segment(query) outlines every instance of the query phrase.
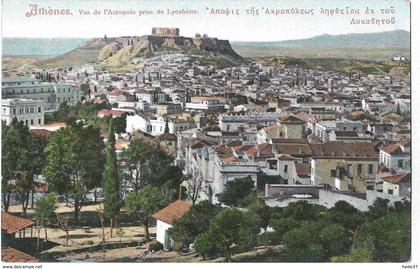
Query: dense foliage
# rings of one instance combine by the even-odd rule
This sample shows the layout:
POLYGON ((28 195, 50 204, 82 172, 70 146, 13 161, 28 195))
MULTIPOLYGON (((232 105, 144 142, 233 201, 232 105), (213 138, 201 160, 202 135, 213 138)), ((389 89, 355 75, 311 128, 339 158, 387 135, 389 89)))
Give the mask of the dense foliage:
POLYGON ((224 191, 221 193, 216 195, 219 201, 224 204, 230 206, 239 206, 240 201, 250 194, 254 193, 255 186, 254 182, 250 176, 242 178, 237 178, 232 181, 228 181, 225 185, 224 191))
POLYGON ((43 174, 51 190, 65 196, 68 202, 74 204, 74 212, 76 223, 78 220, 78 215, 86 196, 90 190, 101 186, 102 181, 104 158, 104 147, 99 130, 91 126, 86 126, 82 123, 71 122, 69 126, 54 133, 49 142, 45 150, 47 159, 43 174))

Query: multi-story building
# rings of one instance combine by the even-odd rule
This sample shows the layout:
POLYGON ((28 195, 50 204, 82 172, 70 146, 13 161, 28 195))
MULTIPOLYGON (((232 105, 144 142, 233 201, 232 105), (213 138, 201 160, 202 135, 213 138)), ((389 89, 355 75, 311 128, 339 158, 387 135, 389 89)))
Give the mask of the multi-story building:
POLYGON ((13 77, 11 78, 3 78, 2 83, 2 98, 17 98, 41 100, 44 104, 45 111, 54 111, 58 109, 61 103, 65 102, 69 105, 72 106, 81 100, 81 95, 80 90, 77 86, 68 84, 56 83, 42 82, 36 79, 24 77, 13 77))
POLYGON ((374 149, 373 144, 357 142, 349 143, 334 141, 317 144, 311 144, 313 154, 311 158, 311 184, 322 184, 327 185, 333 189, 344 191, 352 190, 358 192, 364 192, 368 189, 373 191, 378 165, 378 156, 374 149))
POLYGON ((43 101, 39 100, 29 99, 8 98, 6 99, 2 99, 2 107, 1 120, 7 125, 11 124, 14 118, 19 122, 23 122, 27 126, 36 126, 44 124, 44 105, 43 101))

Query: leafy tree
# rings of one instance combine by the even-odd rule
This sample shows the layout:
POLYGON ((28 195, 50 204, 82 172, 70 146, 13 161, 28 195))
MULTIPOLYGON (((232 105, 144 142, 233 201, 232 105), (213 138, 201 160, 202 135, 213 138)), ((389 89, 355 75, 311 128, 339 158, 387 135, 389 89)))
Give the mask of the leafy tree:
POLYGON ((296 228, 300 227, 300 223, 292 218, 290 217, 286 218, 282 217, 274 218, 274 217, 270 219, 270 225, 279 236, 280 238, 286 233, 294 228, 296 228))
POLYGON ((173 223, 173 227, 169 229, 169 233, 170 233, 174 241, 181 242, 186 244, 190 244, 194 242, 195 238, 200 234, 208 230, 210 223, 211 219, 220 211, 220 207, 213 204, 206 200, 192 206, 189 211, 184 214, 181 218, 177 220, 173 223))
POLYGON ((158 188, 150 185, 143 186, 143 188, 136 192, 129 193, 125 200, 126 207, 129 215, 133 215, 137 216, 140 221, 145 227, 145 231, 146 241, 150 241, 149 228, 151 216, 166 205, 165 199, 161 193, 158 188))
POLYGON ((296 220, 296 221, 311 220, 317 220, 321 218, 326 210, 326 208, 322 206, 314 204, 311 204, 306 201, 299 201, 291 203, 285 208, 284 207, 283 213, 284 217, 290 217, 296 220))
POLYGON ((209 230, 205 233, 197 238, 199 243, 195 248, 197 252, 204 256, 208 255, 208 250, 214 251, 215 250, 219 250, 223 251, 228 262, 232 262, 231 253, 231 249, 234 244, 239 246, 248 244, 251 239, 255 238, 255 228, 257 225, 253 219, 249 218, 239 210, 231 208, 226 208, 221 211, 211 220, 209 230))
POLYGON ((355 232, 358 227, 363 224, 366 219, 365 218, 362 212, 355 208, 346 201, 337 201, 335 206, 329 209, 327 215, 327 219, 331 222, 340 224, 350 231, 355 232))
POLYGON ((40 173, 40 169, 43 165, 42 154, 38 155, 40 147, 42 147, 42 144, 38 143, 30 133, 28 127, 21 122, 13 121, 10 126, 2 125, 2 195, 2 201, 4 210, 7 212, 9 207, 11 193, 14 189, 18 192, 18 196, 22 204, 23 213, 25 214, 28 206, 30 193, 34 191, 36 184, 34 180, 34 176, 40 173))
POLYGON ((220 202, 226 205, 231 206, 238 206, 241 200, 248 195, 253 193, 255 187, 254 182, 250 176, 242 178, 237 178, 232 181, 228 181, 225 185, 224 191, 216 195, 220 202))
POLYGON ((35 215, 38 223, 42 225, 44 227, 45 235, 45 241, 47 241, 48 240, 47 235, 47 229, 48 225, 53 218, 54 218, 55 214, 54 212, 56 208, 57 199, 58 199, 57 195, 53 193, 51 193, 37 200, 35 210, 35 215))
POLYGON ((283 240, 286 247, 285 252, 287 260, 293 262, 318 262, 325 261, 325 252, 323 247, 319 240, 319 234, 323 227, 324 227, 324 223, 311 221, 313 222, 304 222, 300 227, 292 229, 283 235, 283 240))
POLYGON ((371 206, 369 206, 369 210, 367 213, 368 219, 370 220, 374 220, 384 216, 390 213, 393 209, 389 204, 389 199, 377 198, 371 206))
POLYGON ((335 256, 331 258, 332 263, 333 262, 339 262, 348 263, 353 262, 357 263, 366 262, 373 262, 373 253, 367 248, 353 248, 350 253, 345 255, 339 256, 335 256))
POLYGON ((326 257, 336 256, 346 254, 349 250, 351 245, 351 241, 347 230, 342 226, 338 224, 331 224, 322 229, 319 236, 320 240, 323 247, 326 257))
POLYGON ((213 239, 211 234, 207 232, 205 232, 198 235, 194 243, 194 248, 200 255, 206 259, 212 257, 214 257, 218 255, 223 252, 223 249, 220 249, 219 245, 216 244, 213 239))
POLYGON ((183 171, 178 167, 173 165, 173 159, 169 156, 157 146, 153 146, 140 139, 134 139, 130 144, 127 149, 125 149, 122 155, 125 164, 124 169, 128 174, 123 178, 127 187, 135 191, 139 190, 144 185, 150 184, 160 188, 165 185, 171 189, 176 189, 176 193, 178 193, 183 171))
POLYGON ((271 211, 270 207, 266 204, 264 199, 254 194, 252 194, 247 196, 240 201, 241 206, 245 207, 248 209, 247 213, 251 216, 255 216, 258 221, 258 227, 264 231, 265 241, 267 245, 268 242, 267 233, 267 229, 270 223, 270 219, 272 211, 271 211))
POLYGON ((113 232, 113 222, 118 216, 120 209, 120 187, 118 173, 116 157, 115 150, 115 136, 114 134, 112 120, 111 120, 108 137, 107 150, 107 155, 104 172, 104 182, 103 184, 105 197, 104 204, 104 216, 110 220, 110 235, 112 238, 113 232))
POLYGON ((74 213, 75 221, 78 222, 79 212, 83 205, 84 200, 89 191, 101 185, 103 170, 104 157, 103 150, 103 142, 100 136, 99 130, 90 126, 85 126, 81 123, 73 123, 66 128, 57 131, 50 140, 45 151, 47 156, 47 162, 44 171, 44 175, 49 186, 52 190, 64 196, 68 202, 74 205, 74 213))
POLYGON ((373 254, 373 260, 376 262, 405 262, 410 259, 411 249, 411 218, 409 214, 398 214, 392 213, 364 224, 358 233, 356 238, 355 247, 358 248, 368 247, 373 254))

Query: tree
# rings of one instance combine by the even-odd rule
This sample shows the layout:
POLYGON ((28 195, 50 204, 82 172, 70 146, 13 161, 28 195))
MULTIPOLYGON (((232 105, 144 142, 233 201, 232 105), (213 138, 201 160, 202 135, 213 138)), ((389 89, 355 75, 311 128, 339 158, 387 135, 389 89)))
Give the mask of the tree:
POLYGON ((170 181, 169 186, 178 191, 182 176, 182 170, 178 167, 173 165, 173 159, 169 156, 157 146, 153 146, 140 139, 133 139, 127 149, 125 149, 122 155, 122 159, 124 160, 124 170, 127 174, 124 178, 125 184, 134 191, 138 191, 143 186, 149 184, 161 188, 166 182, 170 181))
POLYGON ((112 119, 115 132, 118 133, 125 133, 126 127, 126 121, 127 115, 125 112, 122 116, 118 117, 112 119))
POLYGON ((45 196, 36 201, 35 213, 37 221, 37 223, 42 225, 44 227, 45 235, 45 241, 47 241, 48 240, 47 235, 47 229, 48 225, 55 215, 54 210, 55 212, 57 200, 58 198, 56 194, 52 193, 45 196))
POLYGON ((331 261, 334 262, 339 262, 348 263, 353 262, 357 263, 366 262, 373 262, 373 253, 367 248, 353 248, 350 253, 345 255, 331 257, 331 261))
POLYGON ((158 188, 150 185, 143 186, 143 188, 136 192, 129 193, 125 200, 126 207, 129 215, 135 215, 145 227, 145 233, 146 241, 150 241, 149 228, 150 220, 152 215, 166 205, 165 199, 161 193, 158 188))
POLYGON ((34 180, 35 173, 39 173, 39 168, 43 166, 42 162, 38 163, 37 160, 39 160, 37 154, 38 144, 34 144, 33 136, 29 133, 29 129, 21 122, 13 121, 10 126, 2 125, 2 177, 2 201, 4 209, 7 213, 9 207, 11 192, 14 190, 18 192, 18 196, 22 204, 23 213, 25 214, 28 206, 30 193, 35 189, 36 184, 34 180))
POLYGON ((201 235, 197 238, 199 245, 195 244, 195 248, 197 252, 204 256, 209 255, 208 251, 218 250, 224 252, 226 258, 228 262, 232 262, 231 251, 232 245, 239 245, 237 246, 248 244, 255 236, 255 228, 257 225, 253 219, 249 218, 239 210, 232 208, 226 208, 222 210, 211 220, 208 232, 201 235))
POLYGON ((105 197, 104 204, 104 216, 110 220, 110 235, 112 238, 113 232, 113 222, 118 216, 120 209, 120 183, 119 181, 117 163, 115 149, 115 137, 113 129, 113 124, 111 119, 109 128, 107 148, 107 156, 105 165, 103 178, 105 179, 103 184, 105 197))
POLYGON ((266 204, 264 199, 255 195, 256 194, 252 194, 245 197, 245 198, 241 200, 240 204, 248 209, 248 213, 252 215, 257 216, 258 220, 258 227, 262 229, 263 229, 266 243, 268 243, 267 233, 267 229, 270 223, 271 211, 270 207, 266 204))
POLYGON ((194 248, 200 255, 206 259, 210 257, 214 257, 218 255, 224 251, 214 242, 214 241, 211 234, 207 232, 205 232, 198 235, 194 243, 194 248))
POLYGON ((79 213, 83 205, 84 200, 89 191, 101 185, 103 170, 104 157, 103 150, 103 142, 100 136, 99 130, 91 126, 85 126, 81 123, 71 123, 67 128, 59 130, 53 135, 48 144, 46 150, 47 162, 44 171, 44 175, 48 184, 51 189, 61 195, 65 195, 66 201, 74 205, 74 217, 76 222, 78 222, 79 213))
POLYGON ((192 205, 189 211, 185 213, 182 217, 174 221, 173 227, 168 230, 174 241, 178 242, 182 242, 185 244, 189 244, 193 243, 196 237, 200 234, 208 230, 209 225, 212 218, 220 211, 220 207, 213 204, 206 200, 204 200, 197 204, 192 205))
POLYGON ((321 230, 319 237, 325 253, 326 257, 330 257, 335 256, 342 255, 348 252, 351 246, 351 241, 347 230, 342 226, 338 224, 330 224, 321 230))
POLYGON ((69 223, 69 216, 64 216, 64 217, 57 213, 55 213, 56 219, 56 227, 57 227, 62 230, 66 233, 66 241, 65 246, 68 246, 69 238, 69 230, 70 232, 69 223))
POLYGON ((384 216, 390 213, 393 209, 389 204, 389 199, 377 198, 372 205, 368 206, 369 210, 367 213, 368 219, 370 220, 374 220, 384 216))
POLYGON ((164 132, 165 133, 169 133, 169 126, 168 119, 166 119, 165 127, 164 132))
POLYGON ((398 102, 396 112, 395 113, 399 115, 401 115, 401 112, 400 105, 398 102))
POLYGON ((404 262, 408 261, 411 255, 411 219, 410 214, 405 213, 401 214, 390 213, 385 216, 376 219, 370 222, 364 224, 358 233, 356 239, 354 246, 356 248, 368 248, 373 254, 373 260, 376 262, 404 262))
POLYGON ((283 236, 283 240, 286 247, 285 252, 286 258, 288 262, 318 262, 325 261, 325 255, 324 250, 322 245, 319 241, 319 234, 323 227, 324 227, 324 223, 311 221, 312 222, 304 222, 299 228, 294 228, 287 232, 283 236))
POLYGON ((291 229, 300 227, 300 223, 292 218, 290 217, 286 218, 282 217, 274 218, 274 217, 270 219, 270 225, 278 235, 279 238, 282 238, 284 234, 291 230, 291 229))
POLYGON ((340 224, 353 233, 355 233, 357 228, 364 223, 366 219, 363 213, 345 201, 339 201, 335 203, 335 206, 329 209, 327 215, 327 219, 331 222, 340 224))
POLYGON ((187 184, 186 192, 188 199, 190 199, 193 205, 194 205, 199 197, 199 193, 201 189, 202 183, 203 181, 201 177, 199 177, 192 179, 193 178, 187 179, 189 178, 184 178, 184 182, 188 183, 187 184))
POLYGON ((283 213, 284 217, 290 217, 297 221, 312 220, 317 220, 321 218, 323 214, 326 210, 326 208, 322 206, 314 204, 311 204, 306 201, 299 201, 291 203, 285 208, 284 207, 283 213))
POLYGON ((255 187, 254 182, 250 176, 242 178, 237 178, 232 181, 228 181, 225 185, 224 191, 216 195, 220 202, 226 205, 231 206, 238 206, 240 201, 245 197, 250 194, 254 192, 255 187))

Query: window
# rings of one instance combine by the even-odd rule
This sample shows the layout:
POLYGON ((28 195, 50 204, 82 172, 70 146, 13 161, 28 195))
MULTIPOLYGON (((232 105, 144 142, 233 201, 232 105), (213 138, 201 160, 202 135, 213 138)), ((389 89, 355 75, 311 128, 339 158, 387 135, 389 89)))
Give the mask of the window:
POLYGON ((403 160, 398 160, 398 168, 403 168, 403 160))
POLYGON ((41 119, 38 119, 38 124, 41 124, 41 119))
POLYGON ((40 114, 41 110, 41 107, 38 107, 38 111, 40 114))
POLYGON ((31 121, 31 125, 35 124, 34 123, 34 120, 33 119, 29 120, 31 121))
POLYGON ((14 116, 16 113, 16 109, 14 107, 13 112, 14 116))
POLYGON ((25 124, 27 127, 28 123, 28 120, 25 120, 25 124))
POLYGON ((359 175, 363 174, 362 173, 363 168, 363 164, 358 164, 357 169, 358 176, 359 175))
POLYGON ((374 186, 372 185, 368 185, 367 188, 367 190, 374 190, 374 186))
POLYGON ((335 178, 337 173, 336 172, 335 168, 334 170, 333 168, 330 172, 330 176, 333 178, 335 178))
POLYGON ((368 171, 369 175, 373 174, 373 164, 369 164, 368 167, 368 171))
POLYGON ((288 172, 288 165, 285 165, 284 167, 284 171, 285 173, 288 172))
POLYGON ((393 190, 392 189, 388 189, 388 194, 394 195, 393 194, 393 190))

